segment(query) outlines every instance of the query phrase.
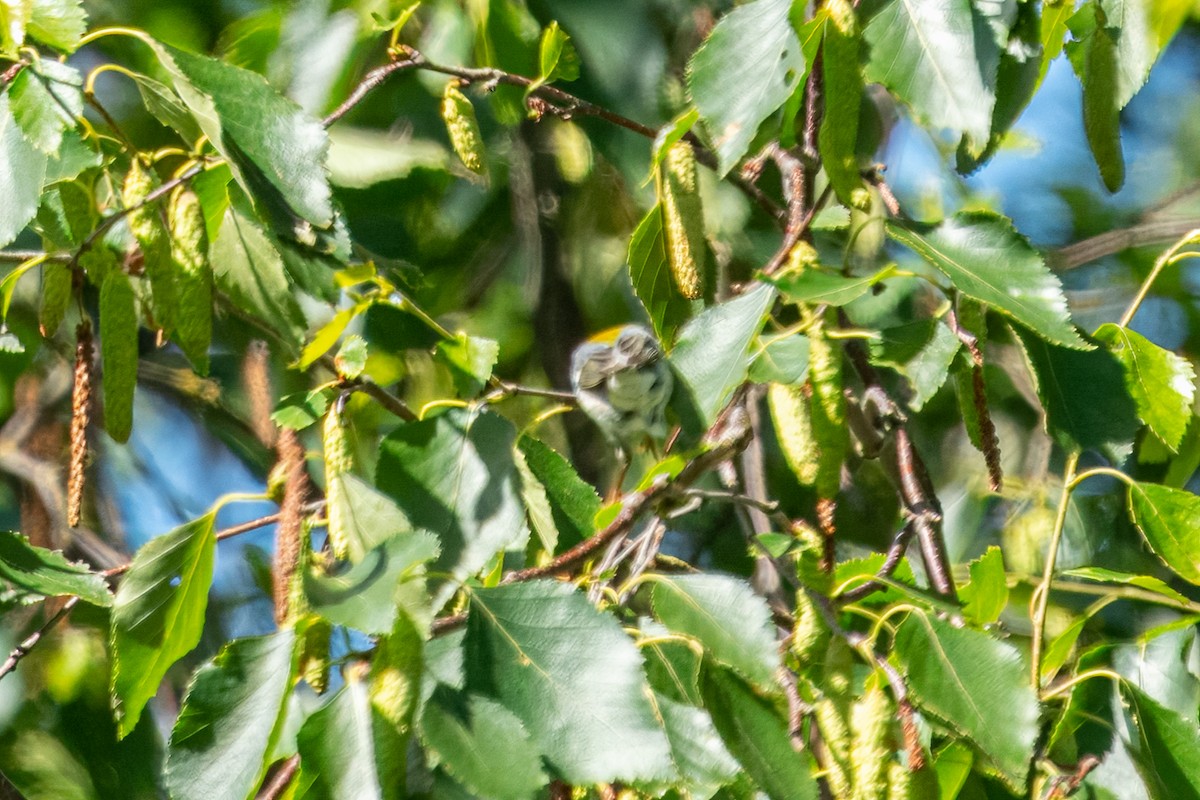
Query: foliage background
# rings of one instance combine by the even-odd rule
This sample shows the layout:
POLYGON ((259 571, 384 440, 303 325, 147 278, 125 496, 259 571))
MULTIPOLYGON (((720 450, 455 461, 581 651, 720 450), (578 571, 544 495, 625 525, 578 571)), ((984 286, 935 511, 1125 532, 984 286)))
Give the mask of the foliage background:
MULTIPOLYGON (((566 389, 569 351, 590 333, 643 316, 626 271, 630 236, 655 197, 646 139, 596 119, 523 121, 518 94, 473 95, 491 166, 487 180, 472 179, 453 156, 439 111, 444 76, 418 71, 391 79, 331 129, 330 179, 358 256, 391 268, 399 286, 445 328, 498 342, 497 375, 521 384, 566 389)), ((963 210, 991 209, 1007 215, 1061 276, 1076 324, 1086 333, 1119 318, 1158 254, 1200 220, 1200 41, 1192 7, 1160 4, 1188 18, 1120 118, 1126 180, 1114 195, 1104 186, 1083 129, 1081 88, 1065 56, 1050 63, 1044 83, 990 162, 965 178, 954 170, 959 137, 915 121, 907 108, 875 91, 884 130, 874 156, 907 216, 932 224, 963 210), (1141 247, 1105 247, 1102 234, 1128 230, 1141 247)), ((175 666, 142 724, 118 745, 113 734, 101 612, 87 607, 0 684, 0 767, 28 797, 159 796, 161 754, 190 675, 230 639, 275 631, 269 585, 273 530, 269 527, 219 544, 203 642, 175 666)), ((129 443, 93 436, 91 526, 120 551, 131 555, 154 536, 204 516, 225 494, 263 492, 275 457, 253 434, 263 415, 244 377, 245 355, 263 334, 227 308, 215 325, 210 377, 197 381, 176 349, 157 350, 148 331, 141 332, 142 371, 129 443)), ((962 566, 1001 544, 1012 597, 1002 625, 1005 637, 1029 635, 1028 594, 1040 576, 1067 455, 1041 431, 1041 406, 1011 338, 988 351, 987 384, 1008 478, 1001 494, 988 493, 983 459, 968 443, 950 382, 910 419, 945 510, 949 560, 962 566)), ((441 65, 477 64, 483 36, 524 35, 535 43, 541 27, 555 20, 572 36, 582 68, 567 90, 657 129, 688 108, 685 64, 731 4, 630 0, 536 2, 517 4, 425 1, 402 38, 441 65), (479 20, 485 6, 504 23, 481 35, 479 20)), ((318 118, 336 108, 368 70, 384 61, 387 36, 376 31, 371 14, 393 11, 380 2, 87 3, 90 24, 141 27, 157 40, 255 70, 318 118)), ((1193 620, 1195 589, 1174 578, 1192 606, 1115 601, 1091 615, 1082 642, 1159 702, 1169 697, 1194 729, 1200 685, 1193 620), (1177 628, 1165 636, 1145 638, 1163 624, 1177 628)), ((1083 484, 1072 497, 1058 568, 1094 567, 1171 579, 1129 521, 1118 483, 1102 477, 1083 484)), ((457 394, 453 375, 429 354, 435 341, 397 310, 379 306, 351 325, 370 346, 369 375, 382 386, 403 378, 403 398, 412 409, 457 394)), ((700 170, 708 236, 728 283, 747 280, 776 253, 779 231, 739 190, 700 170)), ((69 331, 43 344, 37 332, 38 285, 30 279, 17 285, 7 323, 25 352, 0 355, 0 412, 20 410, 20 375, 68 370, 69 331)), ((1192 261, 1165 273, 1130 325, 1159 346, 1195 357, 1200 283, 1192 261)), ((744 576, 754 570, 734 508, 706 507, 668 532, 663 551, 709 569, 744 576)), ((840 555, 844 560, 888 547, 898 510, 881 477, 867 469, 839 500, 840 555)), ((581 477, 603 488, 612 471, 608 450, 587 419, 574 412, 537 424, 538 437, 571 456, 581 477)), ((180 141, 148 114, 133 82, 109 72, 96 81, 96 93, 128 138, 146 153, 180 141)), ((865 327, 910 318, 939 299, 921 292, 919 278, 899 277, 853 307, 865 327)), ((360 394, 347 402, 355 462, 369 481, 381 440, 398 422, 360 394)), ((111 36, 79 50, 69 62, 83 73, 110 61, 157 76, 162 71, 143 45, 111 36)), ((1119 754, 1090 775, 1087 790, 1119 797, 1171 796, 1119 754)), ((770 493, 790 518, 809 515, 815 496, 797 483, 770 432, 764 438, 770 493)), ((288 368, 298 354, 276 344, 269 360, 275 399, 313 388, 312 374, 288 368)), ((851 247, 850 263, 896 260, 904 270, 929 273, 912 254, 876 234, 851 247)), ((1140 478, 1159 481, 1170 469, 1168 455, 1141 439, 1128 468, 1140 478)), ((0 507, 0 526, 24 532, 22 474, 11 472, 0 507)), ((1054 596, 1046 638, 1068 630, 1093 599, 1054 596)), ((816 225, 818 252, 840 265, 844 243, 832 230, 841 219, 832 213, 816 225)), ((545 398, 520 396, 502 407, 520 430, 550 405, 545 398)), ((235 503, 220 511, 218 528, 272 514, 274 503, 235 503)), ((978 768, 966 781, 962 797, 1007 796, 992 770, 978 768)), ((532 44, 501 52, 499 66, 518 74, 537 75, 532 44)), ((28 609, 6 615, 7 650, 31 627, 28 609)), ((310 333, 334 314, 330 303, 304 298, 310 333)), ((367 637, 348 633, 333 639, 335 657, 366 649, 367 637)), ((320 450, 320 424, 301 432, 306 448, 320 450)), ((40 248, 40 237, 28 231, 11 248, 40 248)), ((446 770, 437 770, 436 792, 452 793, 446 770)), ((1179 484, 1194 492, 1199 485, 1189 472, 1179 484)))

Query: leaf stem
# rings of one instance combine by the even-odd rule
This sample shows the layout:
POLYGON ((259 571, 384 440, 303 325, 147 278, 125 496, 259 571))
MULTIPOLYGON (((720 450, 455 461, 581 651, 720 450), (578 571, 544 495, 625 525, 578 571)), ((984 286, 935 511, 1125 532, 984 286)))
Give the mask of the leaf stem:
POLYGON ((1177 262, 1177 254, 1186 246, 1200 242, 1200 228, 1196 228, 1187 233, 1159 257, 1119 322, 1120 327, 1128 327, 1155 281, 1164 268, 1177 262))
POLYGON ((1064 471, 1063 486, 1061 494, 1045 562, 1042 580, 1031 597, 1031 616, 1033 627, 1031 657, 1031 682, 1036 687, 1040 687, 1040 678, 1044 631, 1050 590, 1058 552, 1065 525, 1071 492, 1075 484, 1076 470, 1080 454, 1076 451, 1068 455, 1064 471))

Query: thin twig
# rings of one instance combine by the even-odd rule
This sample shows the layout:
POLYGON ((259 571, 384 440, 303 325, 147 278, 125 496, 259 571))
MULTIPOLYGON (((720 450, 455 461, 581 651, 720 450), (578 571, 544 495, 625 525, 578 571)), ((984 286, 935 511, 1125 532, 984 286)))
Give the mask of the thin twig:
POLYGON ((880 590, 887 589, 886 585, 883 581, 891 577, 900 563, 916 530, 913 521, 909 520, 896 535, 886 554, 884 562, 876 573, 874 578, 839 595, 835 599, 837 603, 842 604, 854 602, 880 590))
POLYGON ((67 253, 51 253, 33 250, 2 250, 0 254, 0 263, 21 263, 35 259, 40 259, 45 262, 68 263, 71 259, 71 255, 67 253))
POLYGON ((300 765, 300 754, 293 754, 279 766, 267 784, 262 787, 256 795, 256 800, 276 800, 284 795, 296 775, 300 765))
POLYGON ((79 597, 72 597, 65 602, 61 608, 35 631, 18 645, 10 654, 4 664, 0 668, 0 679, 15 670, 20 660, 30 653, 46 634, 50 630, 67 616, 79 601, 79 597))
POLYGON ((329 127, 338 121, 357 105, 372 91, 386 81, 388 77, 398 72, 413 68, 419 63, 412 59, 397 60, 368 72, 342 104, 321 121, 324 126, 329 127))

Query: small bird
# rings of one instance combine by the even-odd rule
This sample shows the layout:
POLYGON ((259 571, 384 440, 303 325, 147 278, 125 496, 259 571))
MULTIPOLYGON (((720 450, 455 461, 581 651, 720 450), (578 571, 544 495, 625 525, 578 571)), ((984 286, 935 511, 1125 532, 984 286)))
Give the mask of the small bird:
POLYGON ((653 333, 642 325, 628 324, 600 333, 576 347, 572 357, 571 374, 572 388, 580 407, 598 426, 626 464, 632 452, 647 441, 661 441, 667 434, 665 411, 673 386, 672 374, 653 333))

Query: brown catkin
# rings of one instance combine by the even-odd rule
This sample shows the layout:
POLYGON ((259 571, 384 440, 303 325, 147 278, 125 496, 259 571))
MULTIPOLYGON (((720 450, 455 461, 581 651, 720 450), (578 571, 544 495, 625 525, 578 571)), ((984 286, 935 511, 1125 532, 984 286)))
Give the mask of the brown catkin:
POLYGON ((70 458, 68 476, 67 517, 70 527, 75 527, 80 523, 84 490, 84 471, 87 453, 87 431, 89 426, 91 406, 92 376, 94 353, 93 340, 90 322, 86 320, 79 324, 76 334, 77 340, 72 399, 72 414, 70 444, 70 458))
POLYGON ((278 469, 287 476, 276 531, 276 548, 273 572, 273 597, 276 622, 282 626, 292 621, 292 588, 301 562, 304 521, 303 508, 309 494, 308 478, 305 469, 305 450, 294 430, 284 428, 279 431, 277 442, 278 469))
POLYGON ((982 364, 978 363, 972 366, 972 383, 973 399, 978 419, 982 449, 989 476, 989 487, 992 492, 999 493, 1003 485, 1003 473, 1001 463, 1001 455, 998 438, 987 400, 982 364))
POLYGON ((485 153, 482 137, 472 103, 459 88, 459 82, 452 80, 446 86, 442 100, 441 111, 453 149, 465 167, 476 174, 483 174, 485 170, 485 153))
POLYGON ((242 383, 249 407, 249 420, 251 428, 261 443, 266 447, 271 448, 275 445, 276 427, 271 417, 273 406, 270 375, 269 350, 267 344, 259 339, 250 343, 242 363, 242 383))
POLYGON ((680 141, 672 145, 665 154, 659 176, 659 189, 670 268, 680 293, 687 299, 699 299, 704 291, 702 266, 705 255, 705 238, 703 213, 699 194, 695 154, 691 143, 680 141))

